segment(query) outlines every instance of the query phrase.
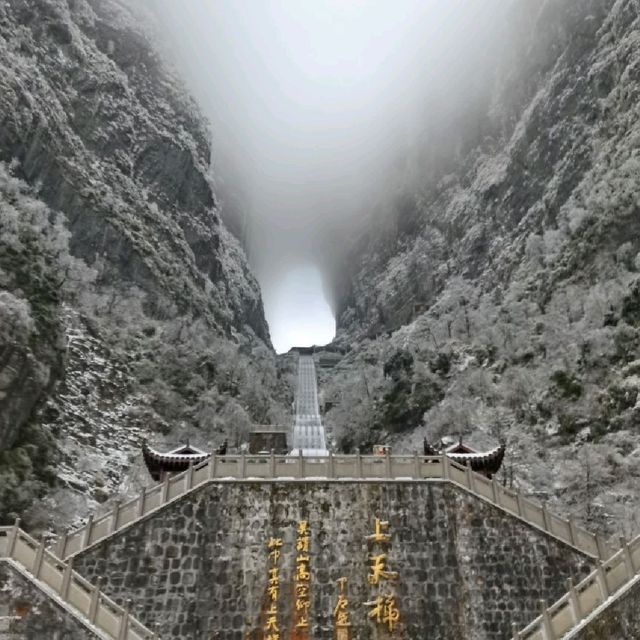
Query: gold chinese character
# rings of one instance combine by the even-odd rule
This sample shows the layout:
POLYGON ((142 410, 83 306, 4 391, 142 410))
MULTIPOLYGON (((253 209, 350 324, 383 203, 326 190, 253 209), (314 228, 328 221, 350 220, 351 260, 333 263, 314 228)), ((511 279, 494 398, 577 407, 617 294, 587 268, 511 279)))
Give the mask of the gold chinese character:
POLYGON ((367 540, 377 543, 389 543, 391 539, 391 535, 382 531, 390 526, 388 521, 381 521, 378 517, 375 520, 375 530, 374 534, 367 536, 367 540))
POLYGON ((297 628, 304 628, 309 626, 308 623, 308 619, 305 615, 301 615, 296 625, 297 628))
POLYGON ((299 537, 296 542, 296 549, 297 551, 301 551, 308 552, 309 550, 309 536, 302 536, 304 537, 299 537))
POLYGON ((268 610, 266 612, 267 615, 277 615, 277 608, 276 604, 272 604, 268 610))
POLYGON ((296 558, 296 562, 299 563, 309 563, 310 559, 308 555, 298 554, 296 558))
POLYGON ((310 602, 311 601, 298 598, 296 601, 296 609, 297 611, 304 610, 308 610, 310 606, 310 602))
POLYGON ((308 598, 309 594, 309 589, 308 585, 302 584, 296 584, 296 596, 301 599, 305 599, 308 598))
POLYGON ((267 591, 269 596, 272 601, 276 601, 278 597, 279 592, 279 588, 277 585, 273 585, 268 587, 267 591))
POLYGON ((340 594, 338 600, 338 601, 334 610, 334 617, 337 616, 340 611, 343 611, 347 609, 348 605, 348 600, 343 596, 345 595, 340 594))
POLYGON ((298 527, 297 532, 299 536, 303 536, 308 535, 308 521, 304 520, 298 522, 298 527))
POLYGON ((382 577, 387 580, 395 580, 398 576, 398 572, 387 571, 385 562, 386 558, 386 554, 370 555, 370 559, 372 563, 370 567, 371 572, 367 577, 370 584, 377 585, 382 577))
POLYGON ((337 580, 337 582, 339 586, 339 591, 340 593, 344 593, 347 580, 347 578, 346 577, 342 577, 337 580))
POLYGON ((389 632, 393 632, 393 627, 396 625, 400 618, 400 613, 396 605, 394 596, 387 596, 385 600, 385 612, 383 618, 383 623, 387 624, 389 632))
POLYGON ((267 546, 270 550, 271 549, 282 547, 283 543, 283 542, 282 538, 278 538, 270 537, 268 541, 267 546))
POLYGON ((396 605, 394 595, 389 595, 387 596, 377 596, 375 601, 366 602, 366 605, 373 606, 372 610, 369 613, 369 617, 374 619, 377 623, 386 625, 389 631, 392 632, 400 617, 400 613, 396 605))
POLYGON ((310 573, 308 572, 308 568, 305 563, 301 563, 296 565, 296 575, 295 577, 296 581, 309 581, 310 577, 310 573))
POLYGON ((336 617, 336 627, 347 627, 351 626, 349 619, 348 613, 346 612, 339 612, 337 616, 336 617))
POLYGON ((271 630, 275 632, 279 632, 279 629, 277 623, 277 616, 273 615, 269 615, 267 619, 267 622, 265 626, 265 631, 269 631, 271 630))
POLYGON ((279 633, 270 633, 272 634, 268 634, 265 636, 265 640, 280 640, 280 636, 279 633))
POLYGON ((273 549, 269 554, 269 556, 272 560, 273 564, 277 564, 277 562, 281 555, 281 552, 277 549, 273 549))
POLYGON ((271 585, 278 585, 279 583, 279 575, 278 568, 277 567, 269 569, 269 576, 270 574, 269 583, 271 585))

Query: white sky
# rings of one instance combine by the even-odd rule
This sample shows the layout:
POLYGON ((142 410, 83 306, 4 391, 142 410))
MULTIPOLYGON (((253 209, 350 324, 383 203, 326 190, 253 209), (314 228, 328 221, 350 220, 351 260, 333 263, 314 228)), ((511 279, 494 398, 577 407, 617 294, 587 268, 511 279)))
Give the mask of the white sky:
POLYGON ((327 247, 338 255, 347 250, 354 219, 361 215, 366 194, 379 187, 395 159, 430 118, 426 104, 435 104, 444 112, 474 77, 467 62, 482 59, 491 43, 490 28, 496 8, 506 6, 510 0, 186 0, 145 0, 161 17, 171 54, 212 123, 214 161, 221 192, 232 192, 247 220, 245 246, 262 288, 272 335, 279 351, 291 346, 326 342, 333 329, 333 318, 323 310, 326 304, 322 281, 328 267, 327 247), (312 268, 300 269, 300 264, 316 265, 321 273, 312 276, 312 268))

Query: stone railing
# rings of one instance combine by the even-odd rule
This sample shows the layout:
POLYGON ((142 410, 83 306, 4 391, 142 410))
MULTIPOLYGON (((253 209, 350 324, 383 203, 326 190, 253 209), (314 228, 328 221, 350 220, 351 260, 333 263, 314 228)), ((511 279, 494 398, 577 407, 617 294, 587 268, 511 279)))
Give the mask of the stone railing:
POLYGON ((206 461, 172 477, 167 476, 164 482, 145 489, 135 498, 98 517, 90 517, 85 526, 71 533, 62 535, 51 550, 62 558, 67 558, 100 541, 186 493, 209 482, 261 480, 270 481, 448 481, 457 485, 594 558, 607 559, 615 550, 610 548, 604 540, 576 525, 573 521, 560 518, 517 492, 504 488, 495 479, 491 480, 443 456, 396 455, 392 456, 330 455, 322 457, 262 455, 213 456, 206 461))
POLYGON ((45 586, 44 593, 51 591, 66 605, 68 609, 80 622, 93 630, 101 637, 117 640, 157 640, 158 636, 146 628, 129 614, 128 610, 120 606, 101 592, 98 585, 93 585, 73 570, 71 561, 65 563, 46 549, 43 542, 38 542, 19 528, 18 522, 12 527, 0 527, 0 558, 10 561, 37 585, 45 586))
POLYGON ((614 600, 623 592, 623 588, 640 575, 640 535, 629 544, 622 540, 622 548, 605 562, 598 565, 597 569, 576 585, 569 581, 567 593, 549 608, 541 601, 541 615, 521 631, 513 628, 513 640, 558 640, 562 638, 568 640, 579 625, 583 622, 599 607, 610 599, 614 600))

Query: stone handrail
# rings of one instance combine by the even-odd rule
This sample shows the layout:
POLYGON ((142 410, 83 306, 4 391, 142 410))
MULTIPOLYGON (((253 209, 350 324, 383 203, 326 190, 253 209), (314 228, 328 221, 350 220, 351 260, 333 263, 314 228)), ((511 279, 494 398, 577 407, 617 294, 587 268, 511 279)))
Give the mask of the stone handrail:
POLYGON ((129 614, 128 610, 120 606, 101 592, 98 585, 93 585, 72 569, 72 561, 64 562, 47 550, 42 542, 38 542, 19 528, 19 521, 12 527, 0 527, 0 559, 12 560, 24 574, 37 584, 46 587, 45 592, 51 591, 66 605, 68 609, 81 623, 98 632, 99 637, 110 638, 114 640, 157 640, 157 636, 129 614))
POLYGON ((90 516, 86 524, 74 532, 62 535, 51 550, 62 558, 68 558, 140 519, 171 501, 207 483, 221 481, 264 480, 292 481, 299 480, 310 481, 345 480, 368 481, 449 481, 594 558, 606 559, 614 552, 603 539, 578 526, 571 520, 560 518, 517 492, 508 489, 445 456, 399 455, 373 456, 351 455, 331 455, 320 457, 261 455, 212 456, 207 460, 175 476, 167 476, 163 482, 144 489, 139 496, 98 517, 90 516))
POLYGON ((610 599, 615 599, 623 592, 623 588, 640 575, 640 535, 629 544, 622 540, 622 548, 605 562, 601 564, 588 576, 576 585, 569 580, 567 593, 549 608, 541 601, 541 615, 520 632, 514 627, 513 640, 555 640, 571 638, 579 625, 600 606, 610 599))

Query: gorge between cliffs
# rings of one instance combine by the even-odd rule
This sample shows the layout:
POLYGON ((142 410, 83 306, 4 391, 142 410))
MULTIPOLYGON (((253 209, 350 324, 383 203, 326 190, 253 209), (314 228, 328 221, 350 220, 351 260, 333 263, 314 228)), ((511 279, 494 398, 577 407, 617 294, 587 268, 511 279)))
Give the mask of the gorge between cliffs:
MULTIPOLYGON (((317 155, 314 165, 291 151, 291 166, 308 168, 298 202, 283 202, 281 158, 261 156, 242 114, 209 107, 242 82, 217 70, 215 92, 204 94, 185 58, 190 39, 179 41, 160 5, 146 0, 0 0, 0 527, 21 519, 23 528, 48 540, 137 495, 150 481, 141 453, 145 442, 165 451, 187 442, 201 450, 241 454, 256 428, 290 429, 294 423, 298 350, 275 353, 265 312, 277 280, 304 258, 315 268, 336 328, 332 342, 315 346, 319 411, 331 454, 369 454, 379 445, 397 454, 422 454, 424 444, 461 440, 482 452, 504 443, 507 452, 496 481, 609 538, 640 533, 640 10, 637 0, 516 0, 493 6, 459 62, 443 47, 440 73, 411 104, 397 86, 363 98, 390 110, 386 129, 375 119, 351 130, 371 142, 372 164, 361 163, 348 179, 349 152, 342 148, 333 159, 331 141, 342 129, 327 126, 303 154, 317 155), (345 181, 334 183, 329 167, 335 160, 345 181)), ((244 60, 221 34, 219 48, 230 46, 229 62, 244 60)), ((314 116, 333 109, 313 102, 314 116)), ((303 126, 291 116, 282 130, 303 126)), ((247 117, 271 105, 266 97, 247 117)))

